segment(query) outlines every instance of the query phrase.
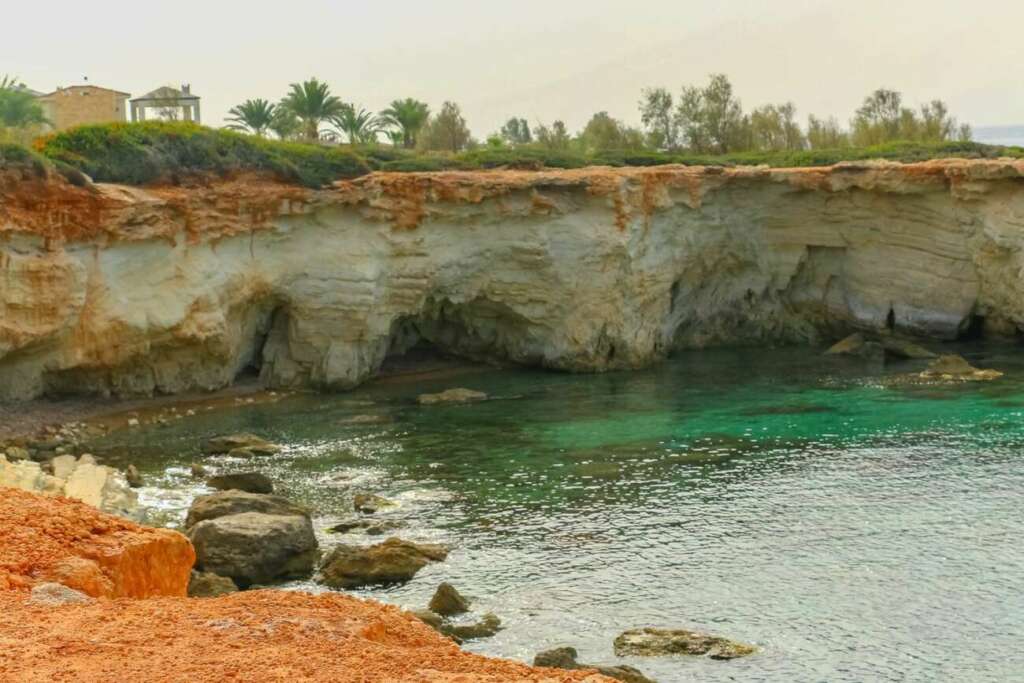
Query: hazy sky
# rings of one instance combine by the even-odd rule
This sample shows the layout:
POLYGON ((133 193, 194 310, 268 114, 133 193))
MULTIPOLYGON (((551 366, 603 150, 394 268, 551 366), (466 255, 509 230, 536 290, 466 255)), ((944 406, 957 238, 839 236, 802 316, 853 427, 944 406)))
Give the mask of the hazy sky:
POLYGON ((444 99, 459 101, 476 135, 485 136, 513 114, 544 123, 560 117, 574 130, 600 109, 638 124, 637 103, 642 87, 661 84, 676 92, 682 83, 703 82, 711 71, 730 74, 745 107, 792 99, 801 114, 837 115, 844 123, 866 93, 882 85, 900 90, 911 104, 934 98, 946 99, 955 115, 975 125, 1024 123, 1024 0, 901 0, 517 0, 434 0, 375 2, 296 0, 273 2, 222 0, 52 0, 14 3, 3 9, 4 38, 0 45, 0 74, 16 75, 37 91, 88 81, 139 95, 162 84, 190 82, 203 101, 205 123, 221 124, 228 108, 249 97, 280 98, 289 83, 314 76, 328 81, 338 96, 376 110, 398 97, 415 96, 438 108, 444 99))

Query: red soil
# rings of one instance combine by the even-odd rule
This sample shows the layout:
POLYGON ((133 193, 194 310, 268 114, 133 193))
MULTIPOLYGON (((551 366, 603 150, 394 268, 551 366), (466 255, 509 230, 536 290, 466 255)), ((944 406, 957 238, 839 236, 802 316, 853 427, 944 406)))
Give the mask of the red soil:
POLYGON ((335 593, 318 596, 282 591, 243 592, 215 599, 149 596, 182 595, 193 558, 191 546, 179 533, 142 528, 67 499, 48 498, 9 489, 0 489, 0 682, 37 683, 56 681, 103 683, 115 681, 295 683, 309 681, 368 683, 397 681, 455 683, 512 681, 609 683, 610 679, 588 672, 545 669, 470 654, 400 609, 335 593), (143 599, 102 597, 86 605, 41 606, 29 605, 27 587, 44 580, 67 579, 56 568, 71 566, 93 563, 96 585, 80 582, 74 587, 94 595, 129 596, 143 599))

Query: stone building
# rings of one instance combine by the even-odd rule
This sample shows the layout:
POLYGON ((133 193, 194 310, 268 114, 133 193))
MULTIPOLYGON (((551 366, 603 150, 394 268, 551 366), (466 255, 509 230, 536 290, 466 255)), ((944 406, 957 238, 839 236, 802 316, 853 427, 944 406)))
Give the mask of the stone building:
POLYGON ((191 93, 190 84, 183 84, 180 90, 167 86, 158 88, 142 96, 131 100, 131 121, 138 121, 146 120, 148 110, 156 110, 158 118, 189 121, 200 123, 200 98, 191 93))
POLYGON ((54 129, 58 131, 80 125, 122 122, 126 121, 126 102, 131 94, 92 85, 80 85, 60 88, 50 93, 39 96, 37 100, 42 106, 45 115, 54 129))

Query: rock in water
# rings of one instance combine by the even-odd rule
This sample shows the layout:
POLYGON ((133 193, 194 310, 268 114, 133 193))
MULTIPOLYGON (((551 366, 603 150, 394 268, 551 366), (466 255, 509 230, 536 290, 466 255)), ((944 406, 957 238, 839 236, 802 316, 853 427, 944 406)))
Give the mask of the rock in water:
POLYGON ((310 512, 307 508, 293 503, 282 497, 234 490, 230 490, 194 498, 185 522, 185 527, 189 528, 202 521, 247 512, 254 512, 286 516, 296 515, 310 517, 310 512))
POLYGON ((441 545, 413 543, 396 538, 390 538, 382 543, 368 547, 341 545, 333 549, 321 565, 321 581, 332 588, 347 589, 363 586, 406 582, 415 576, 418 571, 430 563, 444 561, 449 551, 441 545))
POLYGON ((451 404, 460 404, 484 401, 488 400, 488 395, 485 393, 464 388, 454 388, 435 394, 423 394, 418 397, 418 401, 420 405, 451 404))
POLYGON ((887 355, 899 358, 912 359, 933 359, 937 358, 937 354, 920 345, 910 341, 896 337, 885 336, 880 341, 887 355))
POLYGON ((229 577, 241 588, 283 580, 304 578, 310 575, 315 567, 319 555, 318 546, 309 517, 298 515, 285 516, 250 512, 200 521, 187 532, 196 550, 196 569, 229 577))
POLYGON ((936 360, 919 376, 923 379, 930 380, 955 381, 987 381, 1001 378, 1005 373, 994 370, 980 370, 970 365, 963 357, 956 355, 943 355, 936 360))
POLYGON ((583 669, 595 669, 604 676, 627 683, 655 683, 641 672, 633 667, 623 665, 613 666, 605 666, 579 663, 577 660, 578 654, 574 647, 562 647, 538 653, 532 665, 540 667, 555 668, 570 670, 583 669))
POLYGON ((337 524, 328 530, 332 533, 352 533, 357 531, 361 531, 368 536, 380 536, 405 526, 402 522, 368 519, 364 518, 362 519, 347 520, 337 524))
POLYGON ((422 609, 420 610, 413 610, 409 612, 418 619, 422 621, 435 630, 441 633, 443 625, 443 620, 441 616, 427 609, 422 609))
POLYGON ((28 603, 31 605, 56 607, 55 606, 92 603, 93 599, 84 593, 70 588, 60 583, 43 583, 33 587, 28 603))
POLYGON ((374 514, 383 509, 395 507, 394 503, 382 497, 372 494, 361 493, 354 496, 354 507, 357 512, 368 514, 374 514))
POLYGON ((442 616, 451 616, 465 613, 469 611, 470 607, 469 601, 460 594, 451 584, 444 582, 439 585, 434 594, 428 606, 431 611, 442 616))
POLYGON ((617 656, 662 656, 679 654, 701 656, 706 655, 713 659, 726 660, 746 656, 756 652, 756 647, 719 637, 682 629, 673 630, 646 628, 624 632, 614 640, 614 651, 617 656))
POLYGON ((192 463, 190 466, 190 475, 195 479, 201 479, 207 477, 207 472, 204 466, 198 463, 192 463))
POLYGON ((231 578, 208 572, 199 572, 192 570, 188 588, 188 596, 196 598, 210 598, 237 592, 238 588, 231 578))
POLYGON ((211 478, 207 481, 207 485, 215 489, 224 491, 233 490, 257 494, 272 494, 274 489, 272 481, 264 474, 257 472, 245 472, 220 475, 211 478))
POLYGON ((280 447, 252 434, 242 433, 230 435, 213 437, 206 440, 202 445, 202 452, 208 455, 220 455, 227 454, 237 450, 244 450, 254 455, 273 455, 281 451, 280 447))
POLYGON ((440 632, 450 636, 460 642, 467 640, 479 639, 492 637, 498 633, 501 629, 501 621, 495 614, 489 613, 483 616, 479 622, 471 624, 444 624, 440 632))
POLYGON ((128 484, 131 488, 141 488, 144 484, 143 479, 141 474, 135 465, 129 465, 125 472, 125 477, 128 484))

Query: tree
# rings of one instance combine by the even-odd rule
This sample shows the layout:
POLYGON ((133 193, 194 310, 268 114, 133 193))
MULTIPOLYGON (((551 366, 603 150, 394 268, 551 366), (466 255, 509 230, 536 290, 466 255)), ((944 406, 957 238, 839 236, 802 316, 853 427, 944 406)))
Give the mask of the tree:
POLYGON ((377 136, 382 127, 382 122, 376 115, 362 108, 358 108, 354 105, 345 103, 341 113, 331 118, 333 124, 341 131, 347 135, 350 144, 365 143, 372 143, 377 141, 377 136))
POLYGON ((640 102, 641 120, 647 132, 648 144, 655 149, 672 151, 678 149, 679 143, 679 131, 678 122, 673 112, 674 104, 672 95, 665 88, 651 88, 643 90, 643 96, 640 102))
POLYGON ((517 118, 513 117, 508 120, 501 129, 501 137, 508 143, 513 145, 528 144, 533 141, 532 133, 528 122, 523 118, 517 118))
MULTIPOLYGON (((902 97, 899 92, 886 89, 878 89, 864 100, 863 104, 856 112, 851 126, 853 142, 858 146, 870 146, 899 138, 901 129, 902 97)), ((907 123, 906 118, 903 122, 905 128, 907 123)))
POLYGON ((244 131, 263 138, 269 129, 270 131, 276 115, 276 106, 265 99, 249 99, 229 110, 228 129, 244 131))
POLYGON ((341 114, 344 106, 339 98, 331 94, 329 86, 313 78, 300 84, 296 83, 291 84, 289 93, 280 105, 291 111, 302 124, 304 137, 309 141, 319 141, 319 128, 321 123, 341 114))
POLYGON ((382 121, 385 125, 396 127, 402 133, 402 141, 405 148, 410 149, 416 146, 419 133, 427 123, 430 115, 430 110, 427 104, 412 98, 407 98, 403 100, 394 100, 389 107, 380 113, 382 121))
POLYGON ((569 148, 571 141, 571 137, 568 132, 565 123, 560 120, 556 120, 551 127, 538 123, 534 130, 537 142, 546 148, 552 150, 563 150, 569 148))
POLYGON ((766 105, 753 110, 749 118, 750 126, 751 145, 754 149, 762 151, 793 150, 803 149, 805 145, 805 138, 795 119, 796 109, 792 103, 786 103, 781 105, 766 105))
POLYGON ((627 127, 623 123, 612 117, 606 112, 599 112, 593 116, 579 136, 579 141, 584 150, 589 153, 611 150, 624 150, 641 148, 643 144, 643 135, 641 131, 627 127))
POLYGON ((458 105, 450 100, 443 104, 441 111, 429 121, 423 129, 419 144, 424 150, 458 152, 469 146, 472 140, 470 131, 458 105))
POLYGON ((268 128, 271 131, 281 140, 292 140, 298 136, 302 128, 302 124, 292 111, 283 106, 279 105, 275 109, 274 114, 268 128))
POLYGON ((30 128, 49 124, 42 107, 32 94, 15 78, 4 76, 0 79, 0 127, 26 130, 30 128))
POLYGON ((832 149, 848 147, 850 143, 849 135, 841 129, 839 123, 834 117, 824 120, 811 115, 808 119, 807 134, 807 144, 812 149, 832 149))

